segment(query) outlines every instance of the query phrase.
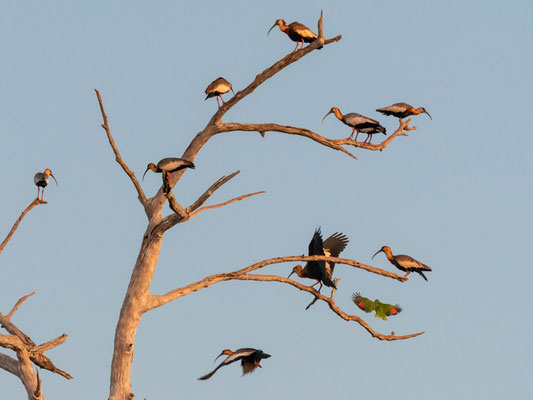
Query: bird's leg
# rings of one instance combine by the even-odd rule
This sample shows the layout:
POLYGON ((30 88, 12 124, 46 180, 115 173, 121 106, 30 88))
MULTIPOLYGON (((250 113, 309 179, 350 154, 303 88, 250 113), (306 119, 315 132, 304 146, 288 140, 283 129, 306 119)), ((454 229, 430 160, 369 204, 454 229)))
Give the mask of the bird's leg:
POLYGON ((354 127, 348 139, 349 140, 351 140, 353 135, 355 131, 355 127, 354 127))
POLYGON ((292 52, 293 53, 296 51, 299 45, 299 42, 296 42, 296 46, 292 52))
POLYGON ((220 99, 222 102, 222 104, 226 104, 225 103, 222 97, 220 96, 222 95, 219 95, 220 99))
POLYGON ((301 47, 303 50, 304 45, 304 41, 302 37, 301 43, 301 47))
POLYGON ((357 139, 359 132, 359 130, 357 130, 357 134, 356 135, 355 140, 357 143, 357 139))
POLYGON ((368 143, 371 144, 371 139, 372 135, 370 134, 368 134, 368 143))
POLYGON ((217 97, 217 102, 218 108, 220 108, 219 97, 218 95, 217 97))
POLYGON ((409 275, 411 271, 407 271, 407 273, 403 276, 404 278, 408 276, 409 275))

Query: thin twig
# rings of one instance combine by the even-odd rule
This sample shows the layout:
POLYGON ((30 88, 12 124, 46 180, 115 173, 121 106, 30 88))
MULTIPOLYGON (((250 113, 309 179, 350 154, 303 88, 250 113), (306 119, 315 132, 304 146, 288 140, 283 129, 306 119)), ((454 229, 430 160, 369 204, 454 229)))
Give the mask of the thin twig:
POLYGON ((13 315, 20 306, 26 299, 35 294, 35 291, 31 293, 20 298, 13 307, 12 309, 6 317, 9 321, 13 315))
POLYGON ((115 159, 129 177, 132 182, 138 193, 138 198, 142 205, 146 207, 147 200, 145 195, 135 175, 129 168, 123 160, 119 152, 111 133, 108 122, 107 116, 105 112, 101 96, 98 90, 94 89, 96 93, 98 100, 103 120, 104 123, 100 125, 106 132, 110 145, 115 155, 115 159))
POLYGON ((187 207, 186 211, 189 212, 193 211, 197 209, 204 204, 207 199, 217 190, 223 185, 240 173, 240 170, 239 170, 227 176, 223 176, 209 187, 191 206, 187 207))
POLYGON ((21 214, 14 224, 10 231, 4 240, 0 245, 0 253, 2 252, 18 227, 18 226, 24 217, 31 209, 37 205, 42 204, 47 204, 47 202, 43 200, 36 198, 29 205, 21 214))
POLYGON ((31 352, 36 353, 43 353, 51 349, 60 345, 65 342, 68 336, 67 334, 62 334, 61 336, 39 345, 32 349, 31 352))
POLYGON ((221 207, 232 203, 238 201, 242 200, 255 195, 266 193, 266 191, 260 191, 252 193, 251 193, 239 196, 222 203, 217 204, 213 205, 207 206, 202 207, 191 213, 189 219, 193 218, 194 217, 198 214, 202 212, 207 210, 221 207))

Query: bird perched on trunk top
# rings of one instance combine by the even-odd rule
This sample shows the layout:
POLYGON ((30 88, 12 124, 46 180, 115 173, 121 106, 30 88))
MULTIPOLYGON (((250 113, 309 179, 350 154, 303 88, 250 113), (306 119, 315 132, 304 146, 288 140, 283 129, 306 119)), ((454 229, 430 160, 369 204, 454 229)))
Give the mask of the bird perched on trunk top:
POLYGON ((195 167, 194 163, 188 160, 183 159, 179 158, 164 158, 157 163, 157 166, 153 163, 149 163, 143 175, 143 181, 145 175, 148 170, 151 170, 156 173, 163 173, 163 182, 165 186, 164 189, 167 194, 170 188, 169 184, 170 174, 185 168, 189 168, 194 169, 195 167))
MULTIPOLYGON (((317 280, 318 281, 310 287, 320 284, 318 291, 322 288, 322 283, 329 287, 336 288, 332 278, 335 263, 321 260, 322 261, 308 261, 303 269, 301 265, 295 266, 288 278, 294 273, 303 278, 308 278, 317 280)), ((338 257, 341 252, 345 249, 349 241, 345 235, 337 232, 332 235, 323 242, 320 229, 319 227, 315 232, 309 246, 309 255, 322 255, 334 257, 338 257)))
POLYGON ((355 131, 357 131, 355 141, 357 141, 358 133, 361 132, 365 133, 368 135, 366 140, 370 143, 372 134, 380 133, 380 132, 386 135, 386 129, 377 121, 357 113, 350 113, 343 115, 337 107, 332 107, 328 113, 323 117, 322 123, 327 116, 332 113, 341 121, 345 124, 353 128, 351 134, 348 138, 350 141, 355 131))
POLYGON ((382 303, 377 299, 375 301, 371 301, 370 299, 363 297, 358 293, 354 293, 352 297, 353 302, 362 310, 368 313, 375 311, 375 317, 387 320, 386 316, 396 315, 402 311, 402 308, 398 305, 394 305, 382 303))
POLYGON ((39 172, 34 175, 34 183, 38 188, 38 194, 37 199, 39 199, 39 195, 41 192, 41 199, 39 200, 43 200, 44 196, 44 188, 48 185, 50 176, 53 178, 56 183, 58 187, 58 183, 51 170, 47 168, 43 172, 39 172))
POLYGON ((296 22, 287 25, 283 19, 278 19, 274 24, 269 30, 267 36, 273 28, 277 25, 281 31, 288 35, 289 38, 297 43, 295 48, 293 52, 297 49, 301 42, 301 46, 303 49, 304 43, 311 43, 317 39, 317 35, 304 25, 300 23, 296 22))
POLYGON ((400 102, 401 103, 396 103, 386 107, 375 110, 387 116, 392 115, 400 119, 400 123, 403 120, 401 119, 411 115, 417 115, 421 113, 425 113, 432 119, 431 115, 428 113, 424 107, 420 107, 416 109, 410 105, 406 103, 400 102))
POLYGON ((391 263, 395 266, 402 271, 407 272, 403 277, 407 277, 411 272, 415 272, 419 274, 427 281, 427 279, 423 272, 424 271, 431 271, 431 268, 426 265, 407 255, 393 255, 391 250, 389 246, 384 246, 375 253, 372 259, 380 252, 384 253, 389 261, 391 263))
POLYGON ((217 96, 217 104, 219 108, 221 107, 219 101, 219 97, 224 105, 224 101, 221 95, 226 93, 231 90, 235 95, 235 93, 232 88, 232 84, 228 81, 222 77, 220 77, 215 80, 209 84, 205 91, 206 95, 205 101, 206 99, 217 96))
POLYGON ((242 348, 233 352, 229 349, 223 350, 219 356, 215 360, 224 354, 229 356, 211 372, 197 379, 200 380, 206 380, 216 373, 217 370, 223 366, 228 365, 236 361, 241 360, 241 364, 243 371, 243 376, 254 371, 257 367, 261 368, 260 363, 261 359, 265 359, 271 357, 270 355, 265 353, 261 350, 250 348, 242 348))

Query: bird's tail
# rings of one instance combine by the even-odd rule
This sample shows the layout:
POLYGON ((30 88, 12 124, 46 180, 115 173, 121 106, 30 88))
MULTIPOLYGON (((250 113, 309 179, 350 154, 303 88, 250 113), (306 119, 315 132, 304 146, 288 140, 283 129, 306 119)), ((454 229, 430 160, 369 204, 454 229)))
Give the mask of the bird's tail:
POLYGON ((323 277, 322 281, 324 285, 329 287, 337 289, 335 284, 331 279, 326 276, 323 277))
POLYGON ((422 271, 415 271, 422 276, 427 282, 428 280, 422 271))
POLYGON ((386 134, 386 128, 380 125, 375 129, 379 132, 382 132, 385 136, 386 134))

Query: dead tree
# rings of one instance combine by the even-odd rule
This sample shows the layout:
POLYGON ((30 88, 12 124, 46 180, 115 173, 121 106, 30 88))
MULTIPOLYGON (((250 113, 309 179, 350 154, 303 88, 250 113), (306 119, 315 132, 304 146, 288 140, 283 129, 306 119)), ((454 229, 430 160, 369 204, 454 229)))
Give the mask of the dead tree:
MULTIPOLYGON (((16 376, 20 379, 26 390, 29 400, 43 400, 44 396, 38 371, 34 370, 34 365, 58 374, 68 379, 72 379, 72 376, 58 368, 52 362, 44 353, 49 350, 65 342, 68 335, 64 334, 54 339, 42 344, 38 345, 27 335, 18 328, 12 321, 13 315, 24 301, 35 293, 35 291, 19 299, 7 315, 0 313, 0 326, 6 330, 9 334, 0 334, 0 347, 14 351, 16 354, 17 359, 0 352, 0 367, 16 376)), ((48 203, 37 198, 30 203, 30 204, 21 214, 4 240, 0 245, 0 252, 4 249, 26 214, 37 205, 48 203)))
MULTIPOLYGON (((353 260, 321 256, 299 256, 279 257, 261 261, 240 270, 212 275, 183 287, 175 289, 165 294, 155 294, 150 292, 150 286, 156 267, 163 237, 166 231, 178 224, 186 222, 202 212, 227 205, 265 192, 261 191, 241 195, 220 203, 204 206, 205 202, 223 185, 236 176, 240 171, 222 177, 214 183, 190 206, 184 207, 176 200, 171 191, 165 190, 163 185, 153 197, 147 198, 142 189, 135 175, 123 160, 113 139, 101 96, 95 89, 103 119, 102 127, 105 131, 116 160, 128 176, 136 189, 139 201, 143 207, 148 219, 148 224, 143 236, 139 254, 132 272, 129 285, 123 302, 115 333, 110 382, 110 393, 109 400, 126 400, 132 398, 130 376, 137 328, 144 313, 216 283, 231 280, 248 280, 266 282, 284 282, 315 297, 308 307, 318 300, 324 301, 335 314, 348 321, 355 321, 366 329, 373 337, 388 341, 405 339, 417 336, 423 332, 403 336, 385 335, 374 331, 367 323, 357 316, 346 313, 337 306, 333 298, 334 292, 328 297, 301 283, 276 275, 263 275, 255 272, 272 264, 298 261, 327 260, 361 269, 403 282, 407 279, 399 275, 366 265, 353 260), (163 206, 167 201, 173 213, 163 216, 163 206)), ((378 144, 363 143, 345 139, 333 140, 307 129, 271 123, 251 124, 253 123, 223 122, 222 117, 233 107, 267 80, 283 69, 313 51, 340 40, 341 35, 326 40, 323 32, 322 15, 318 22, 318 39, 306 47, 286 56, 262 72, 244 89, 238 92, 215 113, 205 128, 194 137, 181 157, 187 160, 194 161, 199 152, 214 135, 236 131, 257 132, 264 136, 266 132, 275 132, 301 136, 314 141, 321 145, 340 151, 355 159, 357 158, 345 147, 351 146, 371 150, 382 150, 397 137, 417 127, 409 128, 409 120, 400 123, 399 128, 383 142, 378 144)), ((168 182, 171 190, 177 185, 185 170, 180 170, 172 174, 168 182)))

